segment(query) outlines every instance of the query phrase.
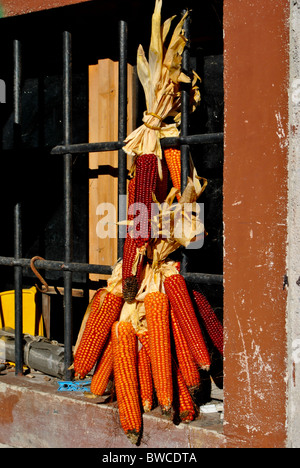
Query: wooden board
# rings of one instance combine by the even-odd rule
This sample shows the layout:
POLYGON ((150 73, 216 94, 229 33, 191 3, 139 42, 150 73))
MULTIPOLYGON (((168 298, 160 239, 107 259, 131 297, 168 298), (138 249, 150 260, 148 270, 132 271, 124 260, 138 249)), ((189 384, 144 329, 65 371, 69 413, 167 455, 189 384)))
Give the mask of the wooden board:
MULTIPOLYGON (((117 227, 110 224, 109 228, 111 233, 114 233, 114 238, 108 237, 102 238, 107 234, 101 222, 109 213, 102 210, 104 202, 110 204, 110 208, 114 207, 117 216, 118 202, 118 151, 113 152, 91 153, 89 157, 90 178, 89 183, 89 263, 104 265, 114 265, 117 260, 117 227)), ((118 63, 108 59, 104 59, 89 67, 89 142, 118 141, 118 63)), ((127 135, 135 128, 135 74, 134 67, 128 65, 128 122, 127 135)), ((107 275, 99 275, 91 274, 90 279, 94 281, 107 278, 107 275)), ((131 164, 131 158, 124 155, 128 161, 128 170, 131 164)))

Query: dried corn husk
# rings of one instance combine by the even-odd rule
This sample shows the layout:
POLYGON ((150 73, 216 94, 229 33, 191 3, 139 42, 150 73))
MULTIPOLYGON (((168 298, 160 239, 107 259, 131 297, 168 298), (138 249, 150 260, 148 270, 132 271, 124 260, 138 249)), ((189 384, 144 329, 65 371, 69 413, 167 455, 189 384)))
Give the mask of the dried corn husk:
POLYGON ((107 281, 107 285, 106 289, 108 292, 112 292, 117 296, 121 297, 122 295, 122 261, 119 261, 114 265, 113 270, 111 276, 109 277, 107 281))
POLYGON ((172 188, 164 203, 160 204, 156 201, 159 213, 152 220, 153 231, 156 232, 156 238, 152 239, 147 248, 147 257, 152 260, 152 267, 154 271, 161 265, 170 254, 182 246, 186 247, 199 236, 204 234, 205 231, 203 223, 199 220, 196 214, 196 202, 205 189, 207 184, 207 180, 199 177, 191 161, 191 177, 188 178, 188 182, 182 196, 177 204, 173 204, 174 199, 178 191, 172 188))
MULTIPOLYGON (((126 139, 124 150, 127 154, 136 157, 143 154, 156 154, 160 160, 162 156, 162 151, 160 143, 160 138, 179 136, 178 126, 181 120, 180 109, 181 99, 180 84, 183 82, 192 84, 191 102, 193 111, 200 100, 200 94, 196 83, 199 78, 195 73, 193 79, 182 72, 181 67, 183 51, 187 41, 184 35, 183 25, 188 13, 184 15, 174 30, 168 46, 165 43, 174 17, 167 19, 161 26, 161 16, 162 0, 156 0, 154 12, 152 18, 152 30, 148 62, 142 45, 139 46, 137 56, 137 70, 139 78, 144 90, 147 109, 144 114, 142 125, 131 133, 126 139), (170 116, 174 117, 174 122, 167 124, 163 121, 170 116)), ((131 171, 134 172, 134 163, 131 171)))

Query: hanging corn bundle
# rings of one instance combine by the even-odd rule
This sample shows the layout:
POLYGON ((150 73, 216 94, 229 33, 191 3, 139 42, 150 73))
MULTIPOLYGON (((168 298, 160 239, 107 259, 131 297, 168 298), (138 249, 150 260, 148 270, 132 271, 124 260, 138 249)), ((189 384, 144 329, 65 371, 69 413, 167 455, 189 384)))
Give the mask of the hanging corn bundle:
MULTIPOLYGON (((86 312, 74 351, 74 369, 78 379, 92 373, 91 392, 98 396, 105 394, 109 382, 113 377, 121 427, 130 441, 137 445, 142 435, 142 414, 150 411, 157 404, 165 415, 177 414, 180 421, 190 422, 198 415, 194 395, 201 385, 200 372, 207 372, 210 367, 210 356, 185 283, 177 263, 169 259, 170 254, 181 247, 186 247, 204 233, 204 227, 196 215, 195 204, 207 185, 207 181, 199 177, 190 158, 190 171, 185 190, 181 194, 181 170, 180 151, 173 148, 162 151, 160 140, 166 137, 178 137, 180 122, 181 83, 191 83, 192 111, 200 100, 199 90, 196 85, 197 76, 188 77, 181 70, 182 53, 186 44, 183 25, 188 12, 175 27, 168 44, 166 42, 174 16, 161 25, 162 0, 156 0, 152 23, 151 41, 148 61, 141 45, 138 49, 137 60, 138 75, 144 89, 147 107, 143 119, 143 124, 126 138, 124 151, 133 158, 128 194, 127 236, 124 244, 123 260, 116 265, 106 287, 96 293, 86 312), (168 194, 168 181, 170 176, 173 187, 168 194), (166 117, 173 117, 173 123, 165 123, 166 117), (192 209, 187 212, 184 207, 188 203, 192 209), (184 224, 184 231, 178 228, 184 224)), ((214 316, 200 297, 195 295, 196 302, 213 337, 214 316)))
MULTIPOLYGON (((140 272, 137 272, 136 265, 142 261, 141 256, 148 244, 151 237, 151 207, 154 193, 159 201, 164 201, 167 188, 167 175, 166 167, 170 168, 168 161, 164 159, 160 141, 163 137, 179 136, 181 94, 180 90, 181 82, 190 83, 192 79, 181 71, 181 57, 186 43, 183 28, 187 13, 176 26, 168 45, 165 44, 168 36, 173 18, 169 19, 161 26, 161 16, 162 0, 157 0, 152 19, 152 30, 148 61, 142 45, 139 46, 137 56, 137 73, 144 90, 147 109, 144 113, 143 124, 129 135, 125 141, 124 152, 134 158, 131 172, 135 177, 135 207, 140 210, 140 214, 134 219, 131 234, 135 240, 138 249, 134 262, 130 250, 130 242, 125 243, 124 258, 127 266, 131 257, 132 269, 131 280, 124 281, 124 294, 130 301, 140 282, 140 272), (164 120, 170 117, 174 117, 174 122, 166 124, 164 120), (126 293, 129 287, 131 294, 126 293)), ((193 82, 194 103, 200 101, 200 95, 196 86, 197 76, 193 82)), ((126 280, 128 277, 128 273, 126 268, 126 280)))

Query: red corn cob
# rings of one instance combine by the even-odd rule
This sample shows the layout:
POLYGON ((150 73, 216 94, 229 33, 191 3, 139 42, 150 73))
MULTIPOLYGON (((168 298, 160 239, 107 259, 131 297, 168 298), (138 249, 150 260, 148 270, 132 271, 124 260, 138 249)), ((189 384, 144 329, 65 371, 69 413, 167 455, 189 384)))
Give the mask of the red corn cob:
POLYGON ((208 370, 210 366, 210 357, 194 309, 185 281, 182 275, 179 274, 175 274, 165 278, 164 284, 165 290, 175 315, 178 318, 179 324, 188 343, 195 361, 201 368, 208 370))
POLYGON ((81 339, 74 357, 74 363, 75 375, 79 376, 82 379, 90 372, 98 360, 109 334, 112 325, 119 316, 124 302, 123 298, 115 295, 115 294, 109 292, 107 293, 100 309, 97 306, 97 300, 93 301, 91 312, 88 319, 81 339))
POLYGON ((171 310, 171 318, 172 328, 178 365, 183 377, 186 384, 190 391, 190 392, 194 392, 198 388, 200 384, 200 374, 191 352, 187 341, 180 327, 179 322, 172 309, 171 310))
POLYGON ((193 295, 199 312, 204 322, 207 331, 214 345, 223 356, 223 327, 222 325, 208 301, 204 295, 197 291, 193 291, 193 295))
POLYGON ((112 327, 112 334, 113 356, 115 384, 117 398, 119 410, 119 414, 121 425, 125 433, 131 442, 135 444, 138 442, 141 430, 142 420, 139 396, 138 376, 137 365, 137 339, 134 328, 130 322, 115 322, 112 327))
POLYGON ((135 242, 133 238, 128 234, 127 235, 124 245, 123 253, 122 276, 122 280, 123 296, 125 301, 130 303, 133 302, 138 291, 140 283, 141 275, 143 267, 143 262, 144 258, 142 255, 137 266, 137 271, 133 274, 133 268, 137 253, 137 247, 135 242))
POLYGON ((131 214, 131 212, 130 208, 133 204, 135 200, 135 194, 136 182, 136 178, 134 177, 129 181, 128 188, 128 214, 127 218, 129 221, 133 219, 133 214, 131 214))
POLYGON ((157 156, 153 154, 144 154, 137 158, 136 166, 135 199, 135 204, 143 204, 141 208, 144 208, 139 216, 135 216, 134 223, 134 231, 133 236, 135 240, 136 244, 139 248, 147 244, 151 236, 151 205, 153 201, 153 193, 155 193, 158 175, 157 162, 157 156))
MULTIPOLYGON (((127 226, 127 236, 124 243, 123 255, 122 274, 122 278, 123 296, 125 301, 130 303, 134 300, 138 290, 140 281, 140 275, 142 270, 143 264, 143 259, 139 262, 137 274, 133 274, 132 270, 133 266, 136 256, 137 252, 137 248, 136 244, 134 240, 130 234, 133 230, 132 226, 127 226)), ((127 217, 128 221, 133 221, 134 216, 131 212, 130 207, 134 204, 135 198, 136 177, 133 177, 130 181, 128 185, 128 215, 127 217)))
POLYGON ((91 383, 91 391, 93 394, 101 396, 105 391, 113 372, 113 364, 112 343, 111 336, 110 336, 105 346, 103 353, 95 370, 91 383))
POLYGON ((172 362, 170 336, 169 321, 169 302, 166 294, 159 292, 153 292, 146 295, 144 302, 149 336, 149 344, 151 364, 153 379, 158 401, 162 409, 163 414, 167 414, 170 412, 173 398, 172 369, 172 362))
POLYGON ((186 422, 194 420, 196 416, 196 412, 194 404, 192 398, 184 380, 183 376, 179 367, 173 365, 173 371, 175 375, 176 389, 176 399, 177 401, 173 403, 178 406, 179 419, 186 422))
POLYGON ((147 352, 145 347, 143 345, 138 353, 138 372, 139 378, 140 392, 142 403, 143 408, 145 412, 149 412, 151 410, 153 403, 153 385, 151 368, 150 357, 147 352))

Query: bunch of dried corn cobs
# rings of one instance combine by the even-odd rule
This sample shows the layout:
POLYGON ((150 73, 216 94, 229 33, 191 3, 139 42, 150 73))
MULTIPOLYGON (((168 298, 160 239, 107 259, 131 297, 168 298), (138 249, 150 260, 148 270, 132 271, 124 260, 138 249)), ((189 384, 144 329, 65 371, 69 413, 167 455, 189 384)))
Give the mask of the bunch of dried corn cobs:
POLYGON ((93 370, 91 390, 95 395, 104 395, 110 381, 114 383, 121 425, 130 442, 137 444, 141 437, 142 414, 159 405, 164 415, 174 415, 174 420, 189 422, 197 416, 197 393, 201 387, 201 374, 208 373, 211 365, 211 354, 208 350, 206 335, 214 347, 221 355, 223 351, 223 332, 222 325, 206 298, 198 291, 189 292, 185 281, 179 270, 179 265, 168 259, 153 271, 153 265, 147 256, 147 246, 152 243, 150 208, 153 193, 157 200, 163 201, 167 194, 168 171, 174 187, 176 176, 180 182, 180 151, 173 149, 165 152, 164 168, 162 181, 157 174, 157 157, 153 155, 145 155, 137 158, 135 174, 129 185, 128 208, 134 203, 142 203, 146 206, 149 216, 139 216, 139 226, 135 225, 134 215, 129 213, 128 218, 131 223, 128 229, 124 250, 123 260, 117 264, 106 288, 98 290, 88 307, 76 345, 74 355, 74 366, 76 378, 84 379, 93 370), (169 155, 178 159, 178 165, 171 164, 169 155))

